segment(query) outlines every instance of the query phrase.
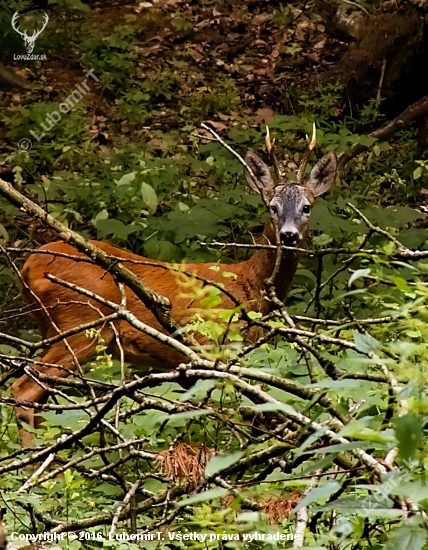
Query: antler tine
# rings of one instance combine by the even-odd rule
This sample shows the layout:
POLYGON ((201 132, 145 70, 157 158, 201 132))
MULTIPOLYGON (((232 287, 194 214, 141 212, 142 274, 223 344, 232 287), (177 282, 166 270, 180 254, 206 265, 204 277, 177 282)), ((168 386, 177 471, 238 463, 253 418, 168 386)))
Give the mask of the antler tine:
POLYGON ((316 146, 316 125, 314 121, 313 126, 312 138, 310 141, 308 135, 306 135, 306 139, 307 147, 305 154, 302 160, 297 173, 297 183, 302 184, 305 171, 307 165, 310 158, 312 152, 316 146))
POLYGON ((46 26, 49 20, 49 15, 48 17, 47 13, 44 13, 44 17, 43 26, 40 32, 42 32, 46 26))
POLYGON ((267 153, 274 168, 276 176, 277 181, 281 179, 281 174, 279 164, 274 152, 276 141, 274 137, 271 141, 270 135, 270 131, 268 126, 266 126, 266 131, 265 144, 267 153))
POLYGON ((22 37, 23 36, 26 34, 19 30, 19 23, 17 26, 17 21, 19 17, 19 16, 18 12, 15 12, 12 18, 11 24, 15 31, 19 33, 22 37))
POLYGON ((45 28, 49 20, 49 18, 47 14, 45 12, 44 16, 43 25, 41 29, 39 30, 36 29, 33 33, 33 37, 37 38, 45 28))

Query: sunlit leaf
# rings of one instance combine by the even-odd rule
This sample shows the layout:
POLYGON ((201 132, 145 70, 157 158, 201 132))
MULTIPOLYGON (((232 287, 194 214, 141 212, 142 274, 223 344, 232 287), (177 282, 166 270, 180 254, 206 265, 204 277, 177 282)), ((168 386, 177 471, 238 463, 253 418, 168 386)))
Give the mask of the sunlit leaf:
POLYGON ((158 201, 156 193, 151 185, 147 183, 143 182, 141 185, 141 191, 142 197, 147 207, 151 213, 154 213, 157 207, 158 201))
POLYGON ((205 476, 210 477, 231 466, 240 460, 245 454, 241 451, 235 451, 237 452, 221 454, 217 455, 209 461, 205 468, 205 476))
POLYGON ((408 459, 413 457, 421 443, 423 432, 423 428, 419 417, 412 413, 407 414, 396 419, 395 433, 398 443, 398 447, 400 452, 400 456, 404 459, 408 459))

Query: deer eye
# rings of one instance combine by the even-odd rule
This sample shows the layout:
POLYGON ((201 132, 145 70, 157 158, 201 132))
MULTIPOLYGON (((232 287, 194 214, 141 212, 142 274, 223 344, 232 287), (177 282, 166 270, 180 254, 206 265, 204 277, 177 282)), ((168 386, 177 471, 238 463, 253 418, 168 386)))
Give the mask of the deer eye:
POLYGON ((310 205, 305 205, 303 208, 303 213, 305 214, 309 214, 311 210, 311 209, 310 205))
POLYGON ((277 214, 278 212, 277 208, 274 204, 273 206, 272 204, 271 209, 274 214, 277 214))

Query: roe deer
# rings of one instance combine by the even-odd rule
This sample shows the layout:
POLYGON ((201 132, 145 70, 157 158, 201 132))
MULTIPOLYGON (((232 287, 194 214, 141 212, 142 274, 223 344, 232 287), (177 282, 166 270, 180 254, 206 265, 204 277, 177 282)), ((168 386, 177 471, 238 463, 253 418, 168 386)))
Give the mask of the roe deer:
MULTIPOLYGON (((61 241, 44 245, 39 249, 49 254, 32 254, 27 260, 22 271, 23 279, 28 288, 22 291, 28 301, 34 303, 37 322, 44 338, 49 338, 87 322, 94 321, 112 312, 108 307, 48 279, 45 275, 50 274, 90 291, 112 302, 120 304, 121 294, 112 275, 97 265, 60 256, 55 253, 85 257, 72 246, 61 241), (45 313, 40 309, 33 295, 44 305, 45 313)), ((246 171, 247 182, 257 192, 262 192, 271 214, 265 225, 262 242, 276 244, 276 236, 273 219, 278 229, 282 244, 292 247, 300 246, 308 235, 310 210, 315 198, 327 191, 335 179, 337 166, 336 156, 331 152, 324 156, 313 168, 307 181, 303 184, 303 176, 310 152, 310 147, 293 182, 285 182, 271 151, 278 182, 274 180, 268 167, 258 155, 250 149, 244 159, 257 181, 246 171)), ((209 280, 223 283, 228 291, 249 310, 269 311, 270 303, 264 292, 265 280, 271 276, 275 265, 276 249, 259 249, 247 260, 234 264, 221 264, 218 272, 210 269, 215 263, 187 264, 185 270, 209 280), (235 274, 235 278, 222 278, 222 269, 235 274)), ((189 321, 190 308, 194 307, 194 298, 180 294, 177 274, 165 268, 168 264, 152 261, 106 243, 92 242, 107 254, 116 257, 154 291, 170 300, 172 317, 181 326, 189 321), (130 261, 149 261, 151 265, 139 265, 130 261)), ((179 352, 137 330, 124 320, 113 321, 127 363, 146 364, 164 370, 174 370, 184 358, 179 352)), ((28 406, 29 402, 44 403, 48 393, 34 380, 25 374, 14 383, 12 390, 14 398, 18 401, 17 414, 19 420, 35 426, 34 409, 28 406)), ((66 377, 68 373, 53 364, 74 371, 76 366, 70 353, 63 341, 58 341, 46 349, 36 370, 48 375, 66 377)), ((298 259, 296 251, 283 249, 281 263, 274 282, 278 298, 282 300, 286 297, 296 271, 298 259)), ((83 331, 66 338, 68 343, 80 365, 90 361, 96 354, 97 339, 89 339, 83 331)), ((161 332, 166 333, 153 313, 126 287, 127 307, 139 320, 161 332)), ((120 355, 112 325, 106 324, 99 330, 108 352, 116 358, 120 355)), ((29 433, 22 433, 23 445, 31 445, 33 438, 29 433)), ((226 308, 235 307, 230 298, 224 295, 222 306, 226 308)))

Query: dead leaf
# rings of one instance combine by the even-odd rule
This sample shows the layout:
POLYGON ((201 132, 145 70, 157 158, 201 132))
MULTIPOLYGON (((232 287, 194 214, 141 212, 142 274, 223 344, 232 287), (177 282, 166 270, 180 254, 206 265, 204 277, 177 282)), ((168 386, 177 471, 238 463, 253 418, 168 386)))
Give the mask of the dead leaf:
POLYGON ((306 21, 302 21, 297 27, 295 30, 295 39, 300 42, 304 42, 307 40, 311 29, 309 23, 306 21))
POLYGON ((159 138, 153 138, 147 143, 148 147, 154 150, 166 151, 168 149, 168 145, 167 142, 159 138))
POLYGON ((143 10, 154 7, 153 6, 153 4, 149 2, 140 2, 134 9, 134 11, 137 13, 141 13, 143 10))
POLYGON ((262 108, 258 109, 254 117, 254 119, 257 124, 266 123, 268 122, 274 117, 275 113, 271 108, 265 107, 267 108, 262 108))
POLYGON ((322 39, 312 47, 314 48, 312 49, 316 50, 320 50, 324 49, 324 48, 326 44, 326 38, 322 39))
POLYGON ((270 15, 266 13, 262 13, 257 15, 253 18, 252 23, 255 26, 260 26, 264 24, 270 19, 270 15))
POLYGON ((206 122, 211 126, 218 132, 219 132, 223 131, 227 129, 227 126, 224 124, 220 122, 214 121, 210 121, 210 120, 206 122))
POLYGON ((225 115, 221 113, 218 114, 218 115, 221 120, 228 121, 230 120, 230 116, 229 115, 225 115))

